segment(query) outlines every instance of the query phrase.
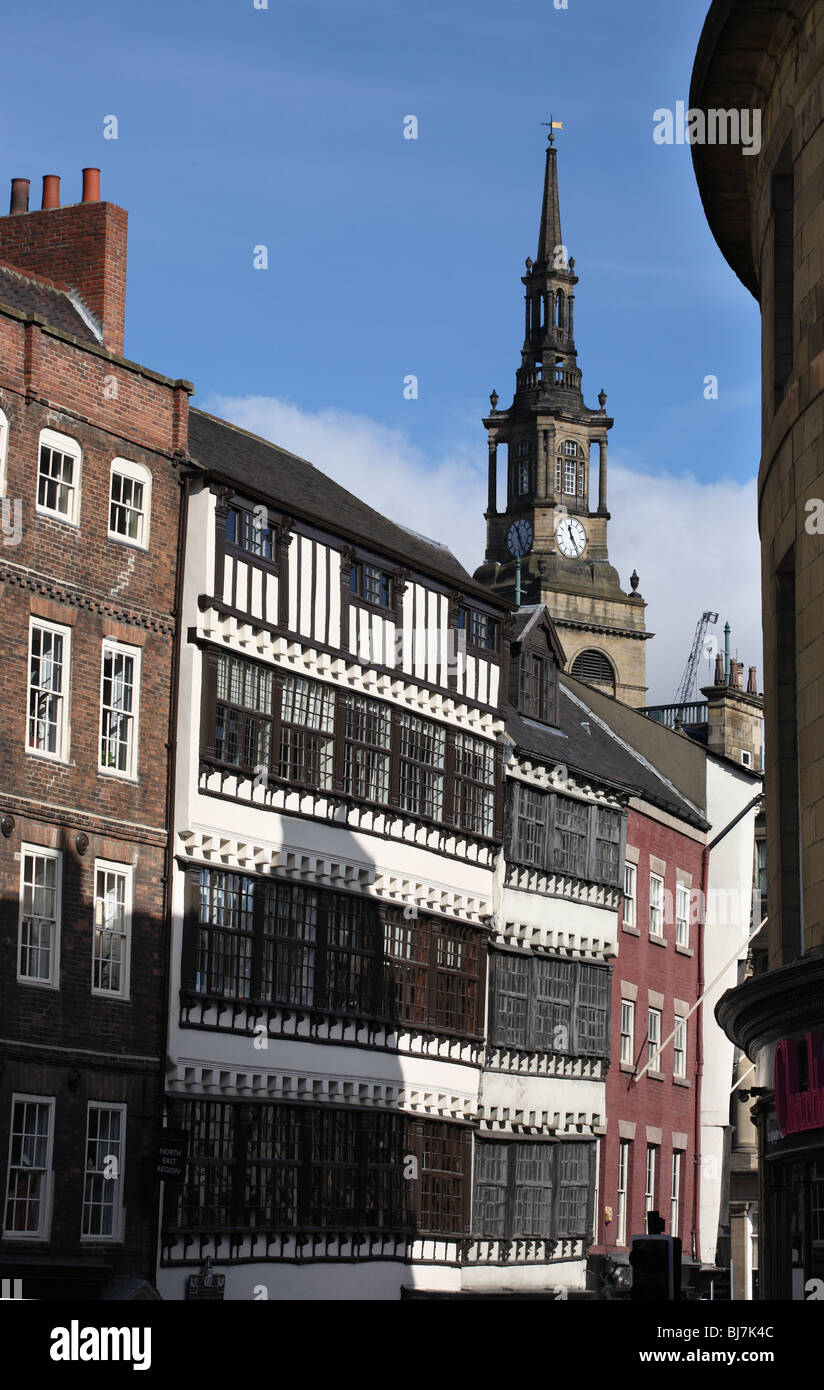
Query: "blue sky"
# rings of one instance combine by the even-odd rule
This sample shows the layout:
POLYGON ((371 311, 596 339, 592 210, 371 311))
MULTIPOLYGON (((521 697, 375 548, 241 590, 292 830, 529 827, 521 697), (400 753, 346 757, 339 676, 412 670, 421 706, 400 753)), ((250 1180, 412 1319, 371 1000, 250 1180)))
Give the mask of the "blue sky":
POLYGON ((195 382, 198 402, 280 434, 279 443, 323 450, 313 461, 418 528, 450 541, 470 568, 481 562, 485 438, 480 422, 493 386, 509 401, 521 344, 523 259, 536 253, 546 119, 563 119, 559 163, 564 234, 578 274, 576 336, 588 403, 605 387, 616 423, 611 435, 613 556, 621 567, 637 566, 660 644, 651 698, 671 698, 702 606, 726 607, 745 660, 758 663, 757 548, 751 488, 759 457, 759 335, 757 306, 725 264, 706 226, 687 148, 653 143, 653 110, 687 100, 692 63, 708 1, 573 0, 561 11, 549 0, 415 0, 273 0, 261 11, 249 0, 141 0, 140 6, 5 0, 6 50, 25 59, 7 64, 2 97, 6 177, 29 176, 36 207, 43 172, 63 175, 62 201, 78 199, 82 165, 100 165, 103 196, 130 212, 126 353, 140 362, 195 382), (403 140, 403 117, 418 116, 419 140, 403 140), (418 376, 419 399, 403 399, 403 378, 418 376), (718 376, 719 400, 704 400, 704 377, 718 376), (269 269, 253 269, 253 247, 268 248, 269 269), (107 115, 118 117, 118 140, 102 138, 107 115), (433 503, 421 505, 431 474, 433 503))

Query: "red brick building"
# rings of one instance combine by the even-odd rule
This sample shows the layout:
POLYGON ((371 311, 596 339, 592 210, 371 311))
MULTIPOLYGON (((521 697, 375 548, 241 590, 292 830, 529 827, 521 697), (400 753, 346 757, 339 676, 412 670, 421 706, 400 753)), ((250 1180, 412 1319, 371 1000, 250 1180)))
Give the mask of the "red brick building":
POLYGON ((602 1251, 625 1260, 631 1235, 645 1232, 647 1211, 654 1208, 665 1219, 667 1233, 680 1236, 686 1261, 697 1249, 696 1167, 701 1161, 696 1135, 700 1133, 700 1060, 698 1012, 688 1017, 699 995, 700 946, 696 907, 702 885, 704 834, 651 806, 628 811, 625 890, 619 922, 619 948, 614 977, 611 1051, 613 1062, 607 1078, 607 1133, 603 1142, 599 1241, 602 1251))
POLYGON ((23 1296, 39 1298, 79 1293, 119 1297, 136 1280, 153 1280, 156 1208, 151 1172, 153 1128, 159 1121, 166 1002, 165 943, 170 716, 174 669, 176 568, 180 536, 180 461, 185 449, 189 383, 169 379, 123 358, 127 213, 99 199, 98 171, 85 170, 82 202, 60 207, 57 180, 46 178, 42 209, 28 212, 28 182, 13 180, 11 214, 0 219, 0 573, 4 642, 0 682, 0 980, 4 1066, 0 1070, 0 1133, 4 1210, 0 1274, 23 1280, 23 1296))

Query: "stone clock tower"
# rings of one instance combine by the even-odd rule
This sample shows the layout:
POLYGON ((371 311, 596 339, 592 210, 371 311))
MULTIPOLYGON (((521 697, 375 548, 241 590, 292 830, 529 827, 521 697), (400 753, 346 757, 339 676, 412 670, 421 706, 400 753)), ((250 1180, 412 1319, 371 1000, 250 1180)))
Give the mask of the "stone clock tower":
POLYGON ((637 707, 646 703, 645 648, 645 605, 634 574, 629 594, 622 589, 617 571, 609 563, 607 541, 607 433, 614 421, 606 414, 606 394, 600 393, 598 410, 584 404, 574 336, 575 264, 563 242, 559 206, 556 148, 550 131, 537 259, 525 261, 525 335, 513 402, 507 410, 498 410, 498 395, 491 393, 491 414, 484 420, 489 442, 489 481, 486 560, 474 577, 498 592, 516 598, 516 552, 521 550, 521 604, 546 603, 555 622, 573 674, 637 707), (506 509, 498 512, 498 471, 500 446, 506 445, 506 509), (590 468, 597 458, 597 503, 592 506, 590 468))

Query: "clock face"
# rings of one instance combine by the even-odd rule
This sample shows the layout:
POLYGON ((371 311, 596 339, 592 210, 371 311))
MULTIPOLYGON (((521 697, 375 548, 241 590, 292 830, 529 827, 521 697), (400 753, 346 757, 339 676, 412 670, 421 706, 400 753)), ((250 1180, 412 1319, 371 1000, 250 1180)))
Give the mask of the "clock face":
POLYGON ((568 558, 579 558, 583 553, 587 544, 587 534, 581 522, 576 518, 567 516, 560 521, 556 529, 556 539, 559 551, 568 558))
POLYGON ((512 524, 507 535, 507 543, 510 553, 514 556, 525 556, 531 550, 533 539, 533 530, 529 522, 524 519, 520 519, 512 524))

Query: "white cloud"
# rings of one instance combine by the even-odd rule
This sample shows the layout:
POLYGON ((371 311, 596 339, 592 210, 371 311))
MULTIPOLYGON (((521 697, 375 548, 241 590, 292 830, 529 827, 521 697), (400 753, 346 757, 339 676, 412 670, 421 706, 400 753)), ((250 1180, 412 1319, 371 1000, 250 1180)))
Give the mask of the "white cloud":
MULTIPOLYGON (((717 639, 723 647, 723 624, 731 622, 733 654, 761 669, 760 579, 755 480, 741 484, 727 479, 705 484, 688 474, 677 477, 630 469, 612 456, 609 469, 610 557, 627 591, 633 567, 640 576, 640 589, 648 603, 647 625, 657 636, 647 644, 647 674, 650 703, 673 700, 689 655, 696 623, 704 608, 719 612, 717 639)), ((401 431, 387 427, 365 416, 329 408, 313 414, 277 397, 210 397, 202 407, 274 442, 306 459, 391 519, 449 545, 470 573, 483 561, 486 494, 486 452, 482 435, 432 461, 401 431)), ((701 661, 700 684, 711 678, 711 666, 701 661)))
MULTIPOLYGON (((760 585, 760 552, 757 528, 755 479, 741 484, 730 479, 704 484, 688 473, 677 477, 631 470, 612 458, 609 466, 610 557, 628 591, 633 567, 640 577, 639 589, 648 603, 645 623, 656 635, 647 645, 647 678, 650 703, 673 701, 689 656, 697 621, 705 609, 719 613, 718 626, 710 629, 723 651, 725 621, 731 624, 731 653, 749 665, 756 665, 760 682, 762 654, 760 585)), ((699 686, 713 679, 713 665, 702 659, 699 668, 699 686)))

